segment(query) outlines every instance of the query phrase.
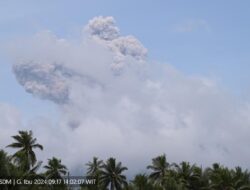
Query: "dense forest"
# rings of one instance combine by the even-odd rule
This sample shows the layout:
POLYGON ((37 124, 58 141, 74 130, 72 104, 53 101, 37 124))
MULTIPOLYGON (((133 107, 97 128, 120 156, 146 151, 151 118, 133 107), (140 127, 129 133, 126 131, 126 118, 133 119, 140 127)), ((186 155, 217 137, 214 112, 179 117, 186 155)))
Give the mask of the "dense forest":
MULTIPOLYGON (((105 161, 95 157, 85 165, 87 173, 82 175, 95 180, 95 184, 90 185, 70 186, 63 183, 58 184, 46 183, 38 185, 36 184, 32 184, 24 186, 9 184, 5 184, 4 181, 0 181, 0 189, 3 190, 27 190, 39 189, 44 190, 70 189, 93 190, 250 190, 250 173, 240 167, 237 167, 233 169, 214 163, 211 167, 205 168, 184 161, 178 164, 174 163, 169 163, 165 154, 152 158, 152 163, 145 167, 147 172, 135 175, 132 180, 128 180, 124 173, 128 168, 114 158, 109 158, 105 161)), ((37 139, 33 137, 32 131, 19 131, 17 135, 13 136, 13 143, 9 144, 6 148, 11 148, 17 151, 12 155, 8 155, 5 150, 0 150, 0 179, 25 179, 29 180, 40 179, 44 181, 49 180, 62 180, 65 176, 69 175, 67 167, 62 163, 61 159, 53 157, 44 165, 38 160, 34 151, 36 149, 43 150, 43 146, 37 142, 37 139), (44 172, 38 172, 42 167, 44 172)))

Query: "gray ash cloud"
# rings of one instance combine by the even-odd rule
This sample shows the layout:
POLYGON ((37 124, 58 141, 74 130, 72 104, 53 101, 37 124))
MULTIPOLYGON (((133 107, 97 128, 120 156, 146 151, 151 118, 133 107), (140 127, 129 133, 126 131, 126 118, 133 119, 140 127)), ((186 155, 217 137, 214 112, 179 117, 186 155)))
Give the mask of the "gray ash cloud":
POLYGON ((117 71, 121 70, 126 64, 125 63, 126 58, 131 58, 136 59, 140 63, 144 61, 147 55, 147 50, 143 45, 138 39, 131 35, 126 36, 122 36, 119 31, 119 28, 115 25, 115 21, 113 17, 108 17, 98 16, 100 17, 95 17, 89 21, 88 25, 84 28, 90 35, 96 41, 110 49, 114 54, 114 61, 112 65, 112 68, 117 71))
MULTIPOLYGON (((152 157, 159 153, 166 152, 175 160, 181 158, 199 163, 210 163, 213 159, 226 164, 239 163, 248 163, 249 152, 246 145, 249 141, 250 108, 249 103, 240 105, 228 94, 223 91, 214 79, 200 76, 191 76, 183 73, 168 64, 149 63, 146 59, 147 50, 134 36, 121 36, 112 17, 95 17, 86 29, 87 35, 80 39, 61 39, 52 32, 42 32, 20 43, 14 55, 16 59, 13 70, 19 83, 23 86, 25 90, 37 97, 51 101, 57 104, 58 111, 61 115, 55 127, 44 120, 38 120, 33 126, 40 142, 47 147, 46 159, 51 152, 65 159, 65 163, 70 167, 78 167, 89 160, 81 155, 97 155, 102 158, 115 155, 127 161, 131 169, 139 170, 147 164, 146 158, 152 157), (65 145, 62 150, 62 141, 65 145), (65 151, 69 156, 65 157, 65 151), (231 154, 230 157, 224 154, 231 154)), ((3 113, 3 118, 10 117, 6 120, 0 120, 0 124, 9 130, 13 119, 9 113, 15 112, 5 106, 1 109, 0 103, 0 113, 3 113)), ((56 121, 55 116, 51 114, 51 121, 56 121)), ((2 136, 9 136, 4 129, 2 136)), ((13 116, 18 119, 18 114, 13 116)))
MULTIPOLYGON (((105 68, 100 67, 102 63, 98 60, 101 63, 89 63, 92 61, 81 57, 77 61, 75 57, 79 56, 78 52, 74 52, 74 46, 67 40, 58 38, 57 36, 50 32, 46 31, 46 32, 36 35, 30 45, 31 51, 34 51, 36 56, 32 57, 32 53, 28 53, 23 59, 27 61, 19 61, 13 65, 13 71, 18 81, 24 88, 28 92, 39 98, 52 101, 57 104, 67 104, 70 100, 70 88, 72 85, 72 80, 77 79, 77 82, 88 86, 102 85, 101 78, 103 74, 95 75, 96 69, 101 68, 104 72, 105 68), (72 54, 72 59, 76 62, 76 67, 67 56, 68 52, 72 54), (89 74, 89 69, 93 67, 93 71, 89 74), (67 57, 68 60, 65 61, 63 57, 67 57)), ((91 42, 105 49, 105 54, 110 54, 113 56, 112 61, 105 67, 111 70, 115 76, 120 75, 126 66, 132 63, 137 64, 143 62, 146 57, 147 51, 145 47, 141 44, 139 40, 132 36, 121 36, 119 32, 119 28, 115 25, 115 21, 113 17, 103 17, 94 17, 85 28, 90 38, 91 42)), ((89 51, 81 47, 77 48, 80 49, 89 57, 84 51, 89 51)))
POLYGON ((70 78, 72 75, 72 73, 68 71, 60 65, 54 64, 48 64, 44 63, 40 64, 36 64, 32 62, 27 62, 29 63, 16 64, 13 66, 13 70, 18 81, 24 88, 28 92, 43 99, 47 99, 59 104, 64 104, 68 102, 69 98, 69 88, 64 78, 70 78))

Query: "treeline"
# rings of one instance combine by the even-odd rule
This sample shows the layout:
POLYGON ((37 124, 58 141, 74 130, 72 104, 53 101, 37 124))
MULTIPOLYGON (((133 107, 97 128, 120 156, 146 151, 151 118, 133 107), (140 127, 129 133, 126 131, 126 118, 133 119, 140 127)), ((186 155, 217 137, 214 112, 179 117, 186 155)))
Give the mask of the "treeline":
MULTIPOLYGON (((95 179, 95 185, 82 185, 77 189, 86 190, 250 190, 250 174, 247 170, 243 170, 240 166, 233 169, 228 168, 216 163, 206 169, 188 162, 182 162, 179 164, 168 162, 165 154, 156 157, 152 159, 152 163, 146 167, 148 172, 136 175, 133 180, 129 181, 124 174, 124 172, 129 169, 124 166, 114 158, 110 158, 105 161, 99 159, 95 157, 90 162, 86 163, 87 172, 84 176, 95 179)), ((43 166, 43 172, 38 172, 42 166, 42 162, 37 160, 34 150, 35 149, 43 150, 43 146, 37 143, 37 139, 33 137, 32 131, 19 131, 18 135, 12 136, 14 142, 8 145, 6 148, 12 148, 18 150, 12 155, 8 155, 4 150, 0 150, 0 179, 18 178, 19 179, 42 179, 46 180, 53 179, 63 179, 63 176, 68 176, 68 170, 66 166, 62 164, 61 160, 54 157, 48 160, 47 164, 43 166)), ((76 189, 76 187, 70 187, 64 184, 46 184, 21 186, 10 184, 5 184, 0 182, 0 190, 57 190, 76 189)))

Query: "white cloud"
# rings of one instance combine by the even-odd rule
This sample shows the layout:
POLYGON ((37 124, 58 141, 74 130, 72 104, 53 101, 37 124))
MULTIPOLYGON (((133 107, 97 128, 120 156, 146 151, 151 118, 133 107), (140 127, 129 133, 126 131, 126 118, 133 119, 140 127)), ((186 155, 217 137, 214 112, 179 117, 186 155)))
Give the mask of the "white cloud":
POLYGON ((34 119, 31 126, 39 140, 46 148, 44 153, 39 153, 43 159, 54 155, 62 158, 72 170, 83 167, 85 163, 95 155, 105 159, 110 156, 116 157, 129 167, 131 173, 140 171, 149 163, 151 158, 164 152, 168 155, 171 161, 177 161, 186 160, 206 164, 217 161, 230 165, 240 164, 246 167, 249 155, 247 150, 249 129, 249 107, 240 105, 218 87, 215 82, 210 79, 188 76, 180 72, 168 64, 153 64, 146 60, 146 50, 136 38, 120 36, 112 18, 97 17, 89 23, 100 33, 90 33, 98 36, 91 35, 83 41, 76 43, 68 39, 60 39, 48 32, 41 33, 27 42, 22 42, 22 48, 15 48, 14 54, 16 58, 15 66, 22 69, 14 71, 19 81, 27 91, 26 82, 31 83, 31 93, 58 103, 55 99, 64 97, 64 92, 57 89, 58 82, 67 89, 67 101, 58 105, 61 115, 59 122, 53 125, 53 117, 44 119, 34 119), (122 64, 118 73, 113 67, 114 61, 120 55, 122 64), (101 19, 105 21, 105 27, 95 20, 101 19), (28 64, 32 61, 32 67, 28 64), (105 35, 101 33, 105 30, 105 35))
POLYGON ((21 127, 21 115, 20 113, 15 107, 5 103, 1 102, 0 103, 0 116, 1 114, 0 121, 0 130, 1 128, 0 136, 0 140, 1 144, 0 145, 0 149, 1 149, 5 148, 9 143, 10 145, 11 136, 17 133, 17 129, 21 127))

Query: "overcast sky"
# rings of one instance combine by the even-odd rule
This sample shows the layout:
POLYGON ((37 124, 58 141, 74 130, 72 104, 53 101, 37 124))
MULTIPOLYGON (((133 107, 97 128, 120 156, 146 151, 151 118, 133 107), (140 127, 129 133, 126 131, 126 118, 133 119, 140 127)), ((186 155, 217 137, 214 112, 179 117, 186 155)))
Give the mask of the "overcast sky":
POLYGON ((230 166, 240 165, 250 168, 248 161, 249 156, 250 114, 249 100, 250 88, 250 40, 249 36, 250 2, 246 0, 238 1, 201 1, 197 0, 187 1, 150 1, 134 1, 130 0, 122 1, 109 0, 103 1, 27 1, 0 1, 0 115, 0 148, 4 147, 11 142, 10 136, 16 134, 19 129, 32 129, 39 142, 45 146, 45 150, 37 154, 42 161, 57 155, 68 165, 72 172, 81 173, 85 163, 95 155, 103 159, 113 156, 124 162, 129 167, 131 174, 142 171, 154 156, 166 153, 170 161, 178 162, 184 160, 206 165, 217 161, 230 166))

